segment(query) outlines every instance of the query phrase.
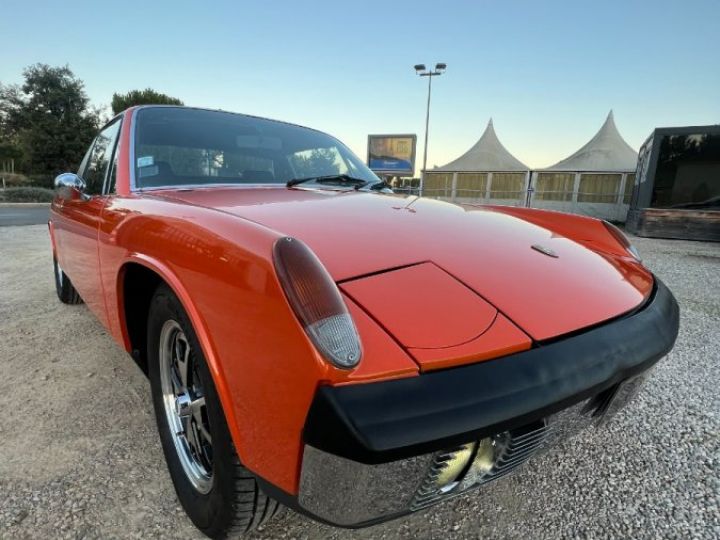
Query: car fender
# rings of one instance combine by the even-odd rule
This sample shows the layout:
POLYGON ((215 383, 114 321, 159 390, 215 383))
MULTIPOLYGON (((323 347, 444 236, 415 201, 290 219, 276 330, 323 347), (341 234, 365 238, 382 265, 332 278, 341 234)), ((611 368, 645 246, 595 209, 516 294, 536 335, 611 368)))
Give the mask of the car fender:
MULTIPOLYGON (((220 399, 222 408, 233 439, 236 444, 241 441, 226 379, 220 366, 217 353, 212 344, 208 328, 195 306, 188 291, 181 281, 169 266, 156 259, 140 253, 131 253, 118 272, 117 284, 118 298, 124 298, 123 284, 125 272, 128 264, 133 263, 140 264, 157 274, 170 288, 179 300, 190 320, 201 347, 220 399)), ((124 302, 118 302, 118 306, 121 312, 119 317, 122 330, 125 348, 128 352, 132 352, 129 335, 125 321, 124 302)))
POLYGON ((527 222, 532 223, 583 245, 593 251, 615 257, 632 258, 625 248, 613 237, 600 219, 594 217, 567 213, 552 210, 532 208, 494 205, 486 205, 485 208, 521 219, 527 222))
POLYGON ((343 370, 330 365, 315 349, 289 305, 272 263, 272 245, 282 234, 255 223, 205 208, 152 198, 115 198, 103 214, 99 245, 102 275, 107 276, 106 289, 111 332, 126 350, 132 349, 125 321, 123 290, 124 269, 130 262, 147 268, 165 280, 181 301, 195 330, 213 376, 239 458, 249 470, 291 493, 297 490, 302 449, 301 433, 307 412, 318 385, 347 383, 417 375, 417 366, 372 319, 350 300, 346 298, 359 330, 367 356, 355 370, 343 370))

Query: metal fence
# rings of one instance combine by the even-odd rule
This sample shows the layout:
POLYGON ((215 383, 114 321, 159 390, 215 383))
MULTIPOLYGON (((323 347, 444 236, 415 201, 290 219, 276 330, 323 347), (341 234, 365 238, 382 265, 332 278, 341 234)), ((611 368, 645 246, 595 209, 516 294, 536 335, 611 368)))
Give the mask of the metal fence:
MULTIPOLYGON (((465 204, 494 204, 542 208, 568 212, 621 222, 625 222, 636 175, 630 172, 608 173, 586 172, 528 171, 524 172, 480 172, 476 173, 452 172, 429 172, 424 175, 422 192, 423 196, 465 204)), ((395 189, 396 192, 406 192, 401 189, 395 189)))

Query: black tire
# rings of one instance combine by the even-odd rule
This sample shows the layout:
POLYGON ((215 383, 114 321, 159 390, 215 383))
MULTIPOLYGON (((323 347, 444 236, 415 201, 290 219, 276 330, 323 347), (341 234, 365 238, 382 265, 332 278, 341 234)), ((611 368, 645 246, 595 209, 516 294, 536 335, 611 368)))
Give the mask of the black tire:
POLYGON ((57 296, 62 303, 74 305, 82 303, 82 299, 74 287, 71 281, 63 271, 59 265, 55 256, 53 256, 54 278, 57 296))
POLYGON ((279 512, 280 505, 262 492, 254 477, 241 463, 236 453, 214 384, 193 328, 180 302, 172 291, 164 283, 156 291, 151 301, 148 320, 148 364, 152 395, 160 438, 168 467, 179 501, 196 527, 211 538, 223 538, 240 535, 262 525, 279 512), (160 369, 160 337, 163 326, 170 319, 178 323, 189 344, 191 357, 202 385, 212 442, 212 485, 206 494, 195 488, 182 466, 169 425, 163 402, 160 369))

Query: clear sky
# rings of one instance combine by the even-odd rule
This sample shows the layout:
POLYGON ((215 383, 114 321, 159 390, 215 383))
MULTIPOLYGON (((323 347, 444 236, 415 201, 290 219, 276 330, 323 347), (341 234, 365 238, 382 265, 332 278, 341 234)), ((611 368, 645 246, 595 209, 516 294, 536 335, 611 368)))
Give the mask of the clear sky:
POLYGON ((392 1, 269 1, 163 2, 157 0, 110 2, 47 2, 4 0, 0 6, 0 82, 20 83, 22 68, 36 62, 69 66, 84 82, 93 104, 108 106, 113 92, 148 87, 181 98, 186 104, 238 111, 290 121, 324 130, 340 138, 364 159, 368 133, 417 133, 421 158, 427 81, 414 75, 414 63, 447 62, 447 74, 434 80, 428 166, 445 164, 467 150, 481 134, 491 116, 501 142, 517 157, 532 167, 548 166, 574 152, 596 132, 612 107, 620 133, 636 150, 654 127, 720 123, 720 0, 631 1, 392 1))

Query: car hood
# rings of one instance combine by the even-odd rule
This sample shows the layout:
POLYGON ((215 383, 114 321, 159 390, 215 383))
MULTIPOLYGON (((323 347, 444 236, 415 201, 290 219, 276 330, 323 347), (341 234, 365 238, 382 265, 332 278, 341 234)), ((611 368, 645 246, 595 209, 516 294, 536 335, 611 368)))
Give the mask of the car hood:
MULTIPOLYGON (((354 191, 244 187, 240 188, 212 188, 187 191, 165 191, 157 195, 237 215, 302 240, 314 250, 336 282, 349 294, 370 287, 354 287, 351 282, 423 263, 430 263, 496 308, 498 312, 535 340, 545 340, 582 329, 622 315, 641 305, 653 289, 653 278, 649 271, 631 258, 592 250, 576 241, 514 215, 483 206, 460 206, 430 199, 354 191)), ((444 318, 463 318, 449 305, 437 304, 434 313, 409 313, 407 319, 434 317, 440 327, 444 318)), ((373 301, 366 292, 352 298, 363 306, 373 301)), ((414 289, 407 294, 423 295, 423 291, 414 289)), ((383 317, 369 310, 378 320, 383 317)), ((433 289, 434 282, 424 284, 433 289)))

